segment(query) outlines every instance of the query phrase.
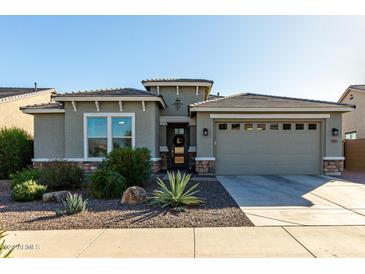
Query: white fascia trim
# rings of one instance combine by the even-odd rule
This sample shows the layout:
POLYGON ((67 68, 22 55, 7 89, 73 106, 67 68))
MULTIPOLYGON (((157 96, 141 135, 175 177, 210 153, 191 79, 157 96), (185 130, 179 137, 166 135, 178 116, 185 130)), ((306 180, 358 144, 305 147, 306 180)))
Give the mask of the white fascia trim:
POLYGON ((166 146, 160 146, 160 152, 168 152, 168 147, 166 146))
POLYGON ((84 139, 83 137, 84 145, 84 158, 85 160, 90 159, 87 154, 88 148, 87 127, 87 118, 90 117, 106 117, 107 119, 107 152, 111 152, 112 148, 112 131, 111 118, 114 117, 131 117, 132 119, 132 146, 134 149, 135 145, 135 113, 126 113, 115 112, 111 113, 85 113, 84 112, 83 117, 84 139))
POLYGON ((55 89, 46 89, 48 90, 36 91, 31 93, 27 93, 13 96, 7 97, 0 99, 0 103, 5 103, 10 101, 19 100, 23 99, 28 97, 35 96, 39 95, 43 93, 50 93, 55 92, 55 89))
POLYGON ((210 114, 210 118, 215 119, 326 119, 330 118, 330 114, 210 114))
POLYGON ((160 81, 162 82, 156 82, 152 81, 150 82, 145 82, 142 84, 146 87, 163 86, 200 86, 211 87, 212 85, 212 83, 196 81, 197 82, 166 82, 160 81))
MULTIPOLYGON (((104 160, 106 158, 35 158, 31 160, 33 161, 31 162, 46 162, 61 161, 80 162, 100 162, 104 160)), ((151 161, 159 161, 162 159, 160 158, 151 158, 151 161)))
POLYGON ((188 152, 196 152, 197 151, 197 147, 195 146, 190 146, 188 150, 188 152))
POLYGON ((163 107, 165 108, 166 106, 164 101, 159 97, 133 97, 113 96, 96 96, 92 97, 92 96, 87 97, 81 96, 77 97, 57 96, 58 97, 53 97, 54 100, 58 102, 69 101, 80 101, 85 102, 100 101, 98 102, 114 101, 118 102, 121 101, 125 102, 126 101, 153 101, 160 102, 163 107))
POLYGON ((328 157, 323 157, 323 160, 345 160, 345 157, 341 156, 336 156, 332 157, 330 156, 326 156, 328 157))
POLYGON ((101 162, 104 158, 68 158, 35 158, 31 160, 33 161, 31 162, 44 162, 61 161, 80 162, 101 162))
POLYGON ((22 112, 28 114, 36 114, 40 113, 38 114, 45 113, 65 113, 65 110, 63 109, 23 109, 22 112))
POLYGON ((194 119, 188 116, 160 116, 160 125, 167 125, 167 123, 189 123, 189 125, 196 125, 196 119, 194 119))
POLYGON ((199 161, 210 160, 215 160, 215 157, 195 157, 195 160, 199 161))
POLYGON ((350 107, 332 108, 220 108, 198 107, 193 107, 192 106, 191 111, 202 112, 347 112, 352 111, 355 109, 350 107))

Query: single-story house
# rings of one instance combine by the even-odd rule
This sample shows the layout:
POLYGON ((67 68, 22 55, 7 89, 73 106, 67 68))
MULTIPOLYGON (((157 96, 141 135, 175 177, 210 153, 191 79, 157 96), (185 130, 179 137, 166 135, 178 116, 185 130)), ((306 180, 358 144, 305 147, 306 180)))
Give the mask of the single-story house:
POLYGON ((51 88, 37 88, 36 83, 34 87, 34 88, 5 87, 0 87, 0 128, 8 127, 6 128, 15 127, 22 128, 30 134, 33 135, 33 118, 31 115, 27 115, 20 111, 19 108, 26 105, 35 104, 49 103, 51 99, 51 95, 55 94, 55 89, 51 88))
POLYGON ((154 172, 164 169, 181 169, 190 168, 201 174, 230 175, 262 174, 339 174, 343 169, 343 154, 341 138, 342 114, 353 110, 353 106, 339 103, 256 94, 244 93, 224 97, 211 95, 213 81, 202 79, 153 79, 141 81, 145 90, 124 88, 97 90, 59 94, 53 96, 54 103, 21 107, 23 112, 34 116, 35 122, 34 165, 41 165, 45 162, 60 159, 77 162, 86 169, 94 169, 97 163, 114 148, 127 146, 136 147, 147 147, 151 152, 154 172))
POLYGON ((343 139, 356 139, 365 138, 365 125, 364 121, 365 115, 365 85, 350 85, 345 91, 340 98, 338 102, 341 103, 355 105, 355 110, 351 112, 344 113, 342 121, 343 133, 343 139))

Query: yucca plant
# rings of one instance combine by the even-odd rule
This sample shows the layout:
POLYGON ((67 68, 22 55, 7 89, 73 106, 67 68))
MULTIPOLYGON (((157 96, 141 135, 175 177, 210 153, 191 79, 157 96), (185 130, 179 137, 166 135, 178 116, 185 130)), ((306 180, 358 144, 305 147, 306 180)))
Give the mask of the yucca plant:
POLYGON ((86 211, 87 207, 88 199, 84 200, 81 194, 73 194, 69 193, 63 202, 63 204, 65 208, 66 214, 68 214, 70 215, 86 211))
POLYGON ((172 172, 168 172, 169 188, 159 177, 157 182, 159 186, 159 188, 153 192, 153 196, 151 199, 151 204, 158 204, 164 207, 170 206, 171 207, 176 207, 192 205, 198 205, 204 202, 203 200, 195 196, 194 195, 200 191, 197 188, 199 184, 196 184, 187 189, 186 188, 189 181, 191 177, 191 174, 181 174, 179 170, 176 175, 172 172))
POLYGON ((8 250, 6 250, 5 240, 4 239, 6 235, 7 235, 5 231, 0 230, 0 258, 10 258, 12 253, 15 248, 14 246, 8 250))

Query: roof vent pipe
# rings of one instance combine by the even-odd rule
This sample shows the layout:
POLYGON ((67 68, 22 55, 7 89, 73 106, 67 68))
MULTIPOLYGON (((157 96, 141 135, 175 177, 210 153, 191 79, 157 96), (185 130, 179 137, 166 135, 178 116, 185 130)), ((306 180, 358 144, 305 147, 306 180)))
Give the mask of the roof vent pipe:
POLYGON ((220 96, 220 92, 217 92, 217 96, 220 96))
POLYGON ((37 91, 37 82, 34 82, 34 89, 36 93, 37 91))

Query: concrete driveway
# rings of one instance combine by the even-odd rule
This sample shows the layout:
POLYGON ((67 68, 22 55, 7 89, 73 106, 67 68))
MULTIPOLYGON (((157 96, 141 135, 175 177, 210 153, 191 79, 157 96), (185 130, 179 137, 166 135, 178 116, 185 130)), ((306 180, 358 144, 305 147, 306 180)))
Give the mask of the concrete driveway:
POLYGON ((283 176, 269 175, 267 176, 217 176, 218 179, 253 223, 257 226, 294 226, 317 225, 365 225, 365 185, 345 180, 337 179, 324 176, 283 176))

